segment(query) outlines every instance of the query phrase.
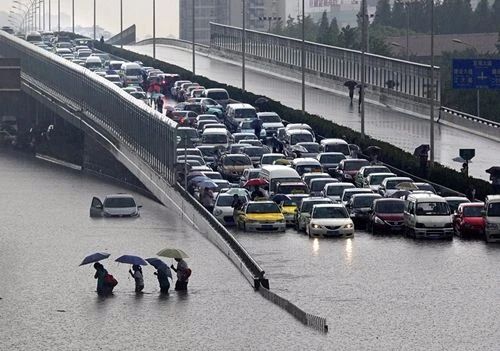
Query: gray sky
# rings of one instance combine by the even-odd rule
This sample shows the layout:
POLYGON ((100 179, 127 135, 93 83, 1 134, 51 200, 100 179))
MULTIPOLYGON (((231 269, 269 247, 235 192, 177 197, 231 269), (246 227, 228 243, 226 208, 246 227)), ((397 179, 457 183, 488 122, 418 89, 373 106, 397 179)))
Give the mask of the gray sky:
MULTIPOLYGON (((137 26, 137 34, 139 38, 152 34, 152 6, 153 0, 123 0, 124 16, 124 28, 135 23, 137 26)), ((156 0, 157 19, 156 24, 157 36, 166 36, 171 35, 178 37, 179 0, 156 0)), ((97 0, 97 24, 114 33, 119 32, 120 24, 120 0, 97 0)), ((93 0, 75 0, 75 21, 77 25, 88 26, 93 26, 93 0)), ((61 0, 61 12, 71 16, 71 0, 61 0)), ((0 0, 0 11, 8 12, 11 8, 13 0, 0 0)), ((71 17, 62 16, 61 19, 61 27, 71 27, 71 17)), ((57 0, 51 0, 53 17, 57 14, 57 0)), ((52 20, 52 30, 58 24, 52 20)), ((47 12, 49 0, 45 0, 47 12)))

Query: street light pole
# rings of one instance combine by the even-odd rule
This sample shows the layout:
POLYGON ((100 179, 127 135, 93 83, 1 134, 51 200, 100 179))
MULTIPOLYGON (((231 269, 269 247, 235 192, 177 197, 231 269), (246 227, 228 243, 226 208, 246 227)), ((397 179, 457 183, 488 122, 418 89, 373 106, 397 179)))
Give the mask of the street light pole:
POLYGON ((431 2, 431 54, 430 77, 430 85, 429 89, 430 99, 430 166, 433 167, 434 163, 435 156, 434 143, 434 101, 435 97, 434 86, 434 0, 430 0, 431 2))
POLYGON ((94 0, 93 3, 93 40, 96 41, 96 0, 94 0))
POLYGON ((76 1, 72 0, 72 32, 74 35, 75 31, 75 2, 76 1))
POLYGON ((365 137, 365 86, 366 72, 365 74, 366 67, 365 69, 366 64, 365 62, 366 58, 367 34, 367 4, 366 0, 362 0, 362 41, 361 64, 361 74, 360 99, 361 128, 360 129, 361 135, 361 139, 365 137))
POLYGON ((156 2, 157 1, 153 0, 153 15, 152 13, 153 19, 153 58, 157 59, 156 58, 156 2))
POLYGON ((196 3, 195 5, 195 0, 192 0, 192 70, 193 76, 196 75, 196 63, 195 48, 195 44, 196 36, 195 31, 196 27, 195 14, 196 13, 195 9, 196 3))
POLYGON ((46 13, 45 0, 42 0, 43 10, 43 29, 45 32, 46 28, 46 13))
POLYGON ((409 38, 410 20, 410 2, 408 1, 406 2, 407 14, 407 19, 406 42, 406 58, 408 62, 409 60, 409 38))
POLYGON ((245 91, 246 75, 245 77, 246 63, 246 1, 242 0, 242 53, 242 90, 245 91))
POLYGON ((61 13, 60 8, 60 0, 58 0, 58 32, 62 31, 61 30, 61 26, 60 17, 61 13))
POLYGON ((124 49, 123 48, 123 0, 120 0, 120 48, 124 49))
POLYGON ((51 0, 48 0, 48 28, 50 32, 52 30, 51 23, 51 0))
POLYGON ((301 77, 302 99, 302 113, 305 114, 305 102, 306 104, 305 97, 305 0, 302 0, 302 32, 301 53, 301 77))

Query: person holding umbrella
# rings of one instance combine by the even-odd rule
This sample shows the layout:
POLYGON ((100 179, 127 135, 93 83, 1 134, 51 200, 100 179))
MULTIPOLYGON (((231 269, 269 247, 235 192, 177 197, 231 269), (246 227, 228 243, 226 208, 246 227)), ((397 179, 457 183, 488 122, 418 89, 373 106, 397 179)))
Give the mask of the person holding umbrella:
POLYGON ((157 267, 157 271, 153 273, 157 276, 157 277, 160 287, 160 292, 164 294, 168 294, 168 291, 170 287, 169 277, 172 278, 172 274, 169 267, 165 265, 163 265, 157 267))
POLYGON ((344 87, 345 86, 348 88, 350 101, 350 105, 354 104, 353 103, 354 91, 357 84, 356 82, 351 80, 344 83, 344 87))
POLYGON ((131 270, 129 270, 129 274, 134 278, 135 282, 135 292, 137 293, 141 293, 144 288, 144 281, 143 276, 142 269, 140 265, 133 265, 131 270))
POLYGON ((107 271, 101 263, 95 261, 94 266, 96 272, 93 278, 97 279, 97 294, 102 296, 106 296, 112 294, 113 289, 117 283, 112 276, 109 275, 107 271), (109 277, 116 282, 112 284, 110 278, 109 277))
POLYGON ((187 291, 188 280, 190 275, 191 275, 191 271, 188 266, 186 260, 185 262, 183 258, 174 258, 177 263, 177 267, 174 267, 174 265, 171 265, 171 267, 177 274, 177 280, 175 286, 175 290, 178 291, 187 291))

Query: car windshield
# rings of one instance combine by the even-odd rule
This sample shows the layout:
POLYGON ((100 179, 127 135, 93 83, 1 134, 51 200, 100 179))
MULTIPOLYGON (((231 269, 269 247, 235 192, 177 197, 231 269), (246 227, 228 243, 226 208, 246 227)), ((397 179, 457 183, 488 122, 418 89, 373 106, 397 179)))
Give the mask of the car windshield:
POLYGON ((228 141, 227 135, 223 134, 207 134, 202 136, 202 142, 204 143, 217 144, 217 143, 226 144, 228 141))
POLYGON ((111 198, 106 198, 104 202, 104 207, 109 208, 126 208, 135 207, 136 205, 134 199, 129 197, 115 197, 111 198))
POLYGON ((260 157, 264 154, 264 150, 261 148, 246 148, 242 151, 246 154, 251 157, 260 157))
POLYGON ((255 203, 249 204, 247 209, 247 213, 255 213, 259 214, 266 213, 281 213, 281 211, 277 204, 273 202, 267 202, 263 203, 255 203))
POLYGON ((313 214, 313 218, 348 218, 349 216, 345 208, 341 207, 320 207, 315 209, 313 214))
POLYGON ((320 159, 320 162, 323 163, 327 163, 338 164, 341 160, 345 159, 345 157, 342 153, 342 155, 322 155, 320 159))
POLYGON ((244 155, 232 155, 234 156, 225 157, 223 160, 223 164, 227 166, 237 166, 248 165, 248 166, 252 165, 252 163, 248 156, 244 155))
POLYGON ((411 180, 403 179, 399 179, 397 180, 391 180, 386 183, 386 189, 396 189, 396 186, 401 183, 404 182, 412 182, 411 180))
POLYGON ((372 207, 372 205, 374 201, 377 197, 375 196, 355 196, 353 202, 353 207, 360 208, 365 208, 372 207))
POLYGON ((299 144, 303 147, 310 153, 319 153, 319 144, 315 143, 306 143, 304 144, 299 144))
POLYGON ((330 201, 328 201, 325 199, 321 200, 309 201, 304 201, 302 202, 301 211, 303 213, 311 213, 313 206, 317 204, 321 204, 330 203, 330 201))
POLYGON ((250 171, 248 175, 248 179, 251 179, 258 178, 260 174, 260 170, 254 170, 250 171))
POLYGON ((490 217, 500 217, 500 203, 490 203, 488 206, 487 212, 487 216, 490 217))
POLYGON ((333 183, 336 181, 330 178, 326 178, 324 179, 316 179, 310 183, 311 191, 318 192, 322 190, 326 184, 333 183))
POLYGON ((262 164, 267 164, 272 165, 276 160, 284 158, 284 156, 282 155, 274 155, 270 156, 266 156, 262 158, 262 164))
POLYGON ((194 139, 198 138, 198 134, 196 130, 194 129, 178 129, 177 132, 178 137, 182 139, 187 137, 189 139, 194 139))
POLYGON ((353 188, 354 186, 355 185, 350 186, 344 185, 340 185, 342 186, 332 186, 328 187, 327 191, 327 195, 330 196, 341 196, 344 190, 348 188, 353 188))
POLYGON ((378 213, 384 213, 388 214, 403 213, 404 211, 404 202, 402 201, 381 201, 383 202, 378 202, 376 205, 375 211, 378 213))
POLYGON ((373 175, 370 177, 370 181, 369 184, 372 185, 380 185, 384 179, 390 176, 391 175, 373 175))
POLYGON ((482 216, 481 211, 482 213, 483 206, 467 206, 463 208, 463 213, 464 217, 480 217, 482 216))
POLYGON ((277 115, 262 115, 258 118, 264 123, 277 123, 281 122, 281 118, 277 115))
POLYGON ((307 187, 303 184, 280 184, 276 192, 282 194, 306 194, 307 192, 307 187))
POLYGON ((419 190, 423 190, 430 191, 434 193, 436 193, 436 192, 433 186, 427 183, 423 183, 425 184, 419 184, 415 185, 417 186, 419 190))
POLYGON ((339 144, 329 144, 325 145, 324 150, 326 152, 340 152, 344 154, 345 155, 350 155, 350 150, 348 145, 346 144, 341 143, 339 144))
POLYGON ((246 119, 254 119, 257 117, 255 109, 238 109, 236 110, 235 111, 235 118, 246 119))
POLYGON ((206 106, 214 106, 219 104, 215 101, 215 100, 207 98, 205 98, 202 100, 202 104, 206 106))
POLYGON ((365 166, 370 163, 366 160, 352 160, 349 162, 345 162, 344 165, 344 170, 349 171, 355 171, 360 169, 361 167, 365 166))
POLYGON ((214 148, 199 148, 199 149, 203 156, 208 157, 214 156, 216 152, 216 149, 214 148))
POLYGON ((109 67, 110 69, 115 70, 119 70, 121 68, 122 64, 123 63, 118 63, 116 64, 110 64, 109 67))
POLYGON ((313 140, 313 138, 311 134, 309 133, 302 133, 300 134, 292 134, 290 140, 292 145, 294 145, 300 142, 312 142, 313 140))
POLYGON ((197 104, 189 104, 191 105, 186 105, 184 106, 184 110, 188 111, 192 111, 198 113, 198 114, 202 113, 202 110, 201 105, 197 104))
POLYGON ((251 125, 252 123, 252 121, 243 121, 241 124, 241 129, 253 129, 251 125))
POLYGON ((308 173, 321 172, 322 170, 323 169, 319 166, 315 165, 301 165, 303 166, 298 166, 296 167, 296 171, 300 174, 308 173))
POLYGON ((444 215, 449 215, 450 213, 450 209, 447 203, 445 202, 421 202, 417 204, 416 210, 416 214, 421 216, 444 215))
POLYGON ((229 97, 227 93, 223 91, 213 91, 215 92, 210 92, 207 94, 207 98, 208 97, 215 100, 225 100, 229 99, 229 97))
MULTIPOLYGON (((222 195, 224 196, 219 196, 216 203, 216 206, 223 207, 230 207, 232 204, 234 195, 222 195)), ((244 202, 246 201, 245 197, 241 196, 239 196, 239 199, 244 202)))
POLYGON ((354 194, 365 193, 371 193, 371 191, 368 191, 370 189, 366 189, 367 191, 361 189, 356 189, 356 191, 344 191, 343 194, 342 201, 344 201, 348 202, 354 194))
POLYGON ((142 75, 142 73, 140 69, 127 69, 126 74, 128 76, 138 76, 142 75))
POLYGON ((106 79, 112 82, 120 82, 120 77, 118 76, 109 76, 107 77, 106 78, 106 79))

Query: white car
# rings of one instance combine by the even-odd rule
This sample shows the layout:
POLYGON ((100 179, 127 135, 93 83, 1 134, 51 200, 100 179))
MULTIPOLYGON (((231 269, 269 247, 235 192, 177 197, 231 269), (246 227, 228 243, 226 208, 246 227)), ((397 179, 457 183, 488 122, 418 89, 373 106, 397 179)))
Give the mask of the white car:
POLYGON ((91 217, 132 217, 139 216, 139 210, 142 206, 137 205, 135 201, 133 196, 128 194, 115 194, 111 195, 107 195, 102 202, 97 196, 93 198, 91 203, 90 214, 91 217))
MULTIPOLYGON (((231 207, 235 194, 229 193, 219 193, 215 201, 214 209, 213 214, 219 222, 225 225, 235 225, 233 214, 234 209, 231 207)), ((248 202, 249 200, 248 196, 244 195, 239 195, 240 200, 244 203, 248 202)))
POLYGON ((341 196, 342 196, 345 189, 351 188, 355 188, 355 187, 352 183, 346 182, 338 182, 334 183, 330 183, 326 184, 322 192, 323 197, 327 197, 330 199, 335 203, 340 203, 341 201, 341 196))
POLYGON ((341 204, 319 204, 313 206, 309 222, 306 228, 306 232, 309 237, 318 236, 341 237, 353 237, 354 233, 354 225, 349 216, 349 214, 345 207, 341 204))

